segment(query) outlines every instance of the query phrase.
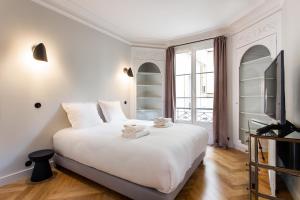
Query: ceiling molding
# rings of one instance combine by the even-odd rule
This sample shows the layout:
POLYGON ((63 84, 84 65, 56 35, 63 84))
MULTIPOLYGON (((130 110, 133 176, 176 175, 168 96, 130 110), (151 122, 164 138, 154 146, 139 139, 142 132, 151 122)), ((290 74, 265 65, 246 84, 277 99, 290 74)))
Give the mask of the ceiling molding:
POLYGON ((182 44, 191 42, 205 39, 209 38, 218 37, 216 36, 226 35, 227 31, 226 27, 220 26, 222 27, 218 27, 205 31, 193 34, 193 35, 186 36, 172 40, 169 41, 168 46, 174 46, 182 44))
MULTIPOLYGON (((234 17, 233 16, 232 20, 228 21, 228 22, 223 24, 223 28, 226 28, 238 21, 242 18, 249 15, 251 13, 255 11, 265 4, 269 0, 264 0, 264 2, 258 2, 247 9, 240 13, 234 17)), ((273 0, 275 1, 277 0, 273 0)))
POLYGON ((251 26, 268 17, 281 10, 283 6, 284 0, 267 0, 264 4, 254 11, 251 12, 237 20, 233 23, 227 26, 227 34, 230 35, 235 35, 251 26))
POLYGON ((196 34, 189 36, 187 36, 173 40, 169 42, 168 46, 174 46, 185 43, 201 40, 214 37, 221 36, 221 35, 230 36, 234 35, 248 28, 262 20, 276 13, 282 9, 284 0, 267 0, 266 2, 257 9, 256 10, 251 12, 230 24, 226 26, 224 26, 216 27, 212 29, 205 32, 196 33, 196 34))
POLYGON ((129 41, 117 35, 106 30, 95 25, 94 25, 86 20, 81 19, 68 12, 58 8, 42 0, 31 0, 35 3, 39 4, 39 5, 47 8, 62 15, 78 22, 91 28, 104 34, 120 41, 126 44, 131 45, 133 44, 129 41))
MULTIPOLYGON (((252 25, 258 21, 275 12, 279 10, 282 6, 284 0, 267 0, 263 3, 257 4, 246 10, 237 16, 233 17, 233 18, 230 22, 199 32, 193 34, 185 35, 172 39, 161 44, 140 43, 138 42, 130 41, 121 36, 111 32, 94 24, 87 19, 84 19, 82 17, 78 17, 71 13, 71 11, 66 11, 60 8, 54 4, 49 3, 48 1, 42 0, 30 0, 38 4, 62 15, 78 22, 91 28, 108 36, 118 40, 124 43, 134 47, 141 47, 154 48, 165 49, 169 46, 171 46, 194 41, 204 39, 210 37, 214 37, 222 35, 231 35, 235 34, 244 29, 252 25)), ((87 13, 86 16, 88 18, 89 13, 87 13)))
POLYGON ((154 44, 150 44, 136 43, 132 43, 131 46, 134 47, 139 47, 144 48, 142 47, 149 48, 161 49, 165 49, 170 45, 166 44, 164 45, 154 44))

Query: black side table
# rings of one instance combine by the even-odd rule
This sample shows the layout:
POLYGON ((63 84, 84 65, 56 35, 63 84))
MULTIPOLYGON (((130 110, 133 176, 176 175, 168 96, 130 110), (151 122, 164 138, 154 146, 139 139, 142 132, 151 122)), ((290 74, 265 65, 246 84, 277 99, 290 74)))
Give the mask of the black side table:
POLYGON ((30 153, 28 156, 30 160, 30 161, 35 162, 34 168, 32 173, 31 180, 33 182, 37 182, 42 181, 51 177, 52 177, 53 174, 49 163, 49 159, 50 159, 53 157, 54 153, 54 151, 50 149, 44 149, 46 150, 41 150, 30 153))

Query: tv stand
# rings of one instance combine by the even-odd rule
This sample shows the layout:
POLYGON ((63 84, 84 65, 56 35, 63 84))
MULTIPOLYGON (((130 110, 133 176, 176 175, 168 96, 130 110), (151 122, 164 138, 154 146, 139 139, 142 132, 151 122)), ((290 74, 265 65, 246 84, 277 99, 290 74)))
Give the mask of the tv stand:
POLYGON ((278 130, 278 137, 284 137, 289 134, 295 131, 300 132, 300 129, 298 128, 293 124, 287 120, 285 124, 284 125, 277 123, 279 124, 273 124, 267 125, 261 128, 257 129, 257 133, 258 135, 262 135, 274 130, 278 130))
POLYGON ((250 198, 248 199, 256 199, 256 200, 260 198, 274 200, 284 200, 276 196, 276 194, 272 195, 262 194, 264 193, 259 192, 259 169, 266 169, 270 171, 270 170, 276 172, 276 174, 285 174, 293 176, 300 177, 300 171, 296 169, 287 168, 285 167, 277 166, 277 164, 274 165, 266 164, 259 162, 258 151, 258 140, 261 139, 272 140, 277 142, 294 143, 300 144, 300 139, 293 137, 289 137, 290 135, 286 137, 273 136, 269 136, 254 134, 250 134, 249 143, 248 142, 249 154, 249 187, 250 193, 249 191, 250 198))

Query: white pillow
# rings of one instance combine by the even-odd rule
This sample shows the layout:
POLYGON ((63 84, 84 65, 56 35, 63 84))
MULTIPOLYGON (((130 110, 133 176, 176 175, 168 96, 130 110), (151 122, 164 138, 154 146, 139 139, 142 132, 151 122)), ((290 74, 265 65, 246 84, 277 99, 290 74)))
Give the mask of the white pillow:
POLYGON ((101 108, 103 114, 106 120, 106 122, 108 122, 115 121, 113 122, 119 121, 123 121, 127 120, 127 119, 122 110, 121 105, 119 101, 104 101, 100 100, 98 101, 101 108))
POLYGON ((62 106, 65 111, 67 114, 69 121, 71 124, 73 128, 86 128, 96 126, 102 124, 103 122, 98 113, 97 107, 97 103, 63 103, 62 106))

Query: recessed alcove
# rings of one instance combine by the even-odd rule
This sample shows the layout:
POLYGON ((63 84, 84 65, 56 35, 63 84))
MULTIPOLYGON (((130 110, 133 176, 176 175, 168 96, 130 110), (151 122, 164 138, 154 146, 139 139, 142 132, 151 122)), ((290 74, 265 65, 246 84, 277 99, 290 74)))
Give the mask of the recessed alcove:
POLYGON ((137 93, 136 100, 137 104, 136 109, 136 113, 137 119, 149 120, 153 120, 153 119, 162 115, 162 77, 161 72, 158 66, 151 62, 147 62, 143 64, 138 68, 136 83, 136 89, 137 93))
POLYGON ((247 50, 242 57, 239 69, 239 103, 239 128, 239 138, 242 144, 247 144, 246 141, 249 135, 249 127, 251 132, 255 132, 260 126, 251 123, 251 126, 249 123, 250 120, 255 119, 264 122, 268 123, 270 119, 264 112, 264 87, 265 81, 264 73, 266 69, 270 64, 272 60, 270 52, 266 46, 260 45, 255 45, 247 50))

